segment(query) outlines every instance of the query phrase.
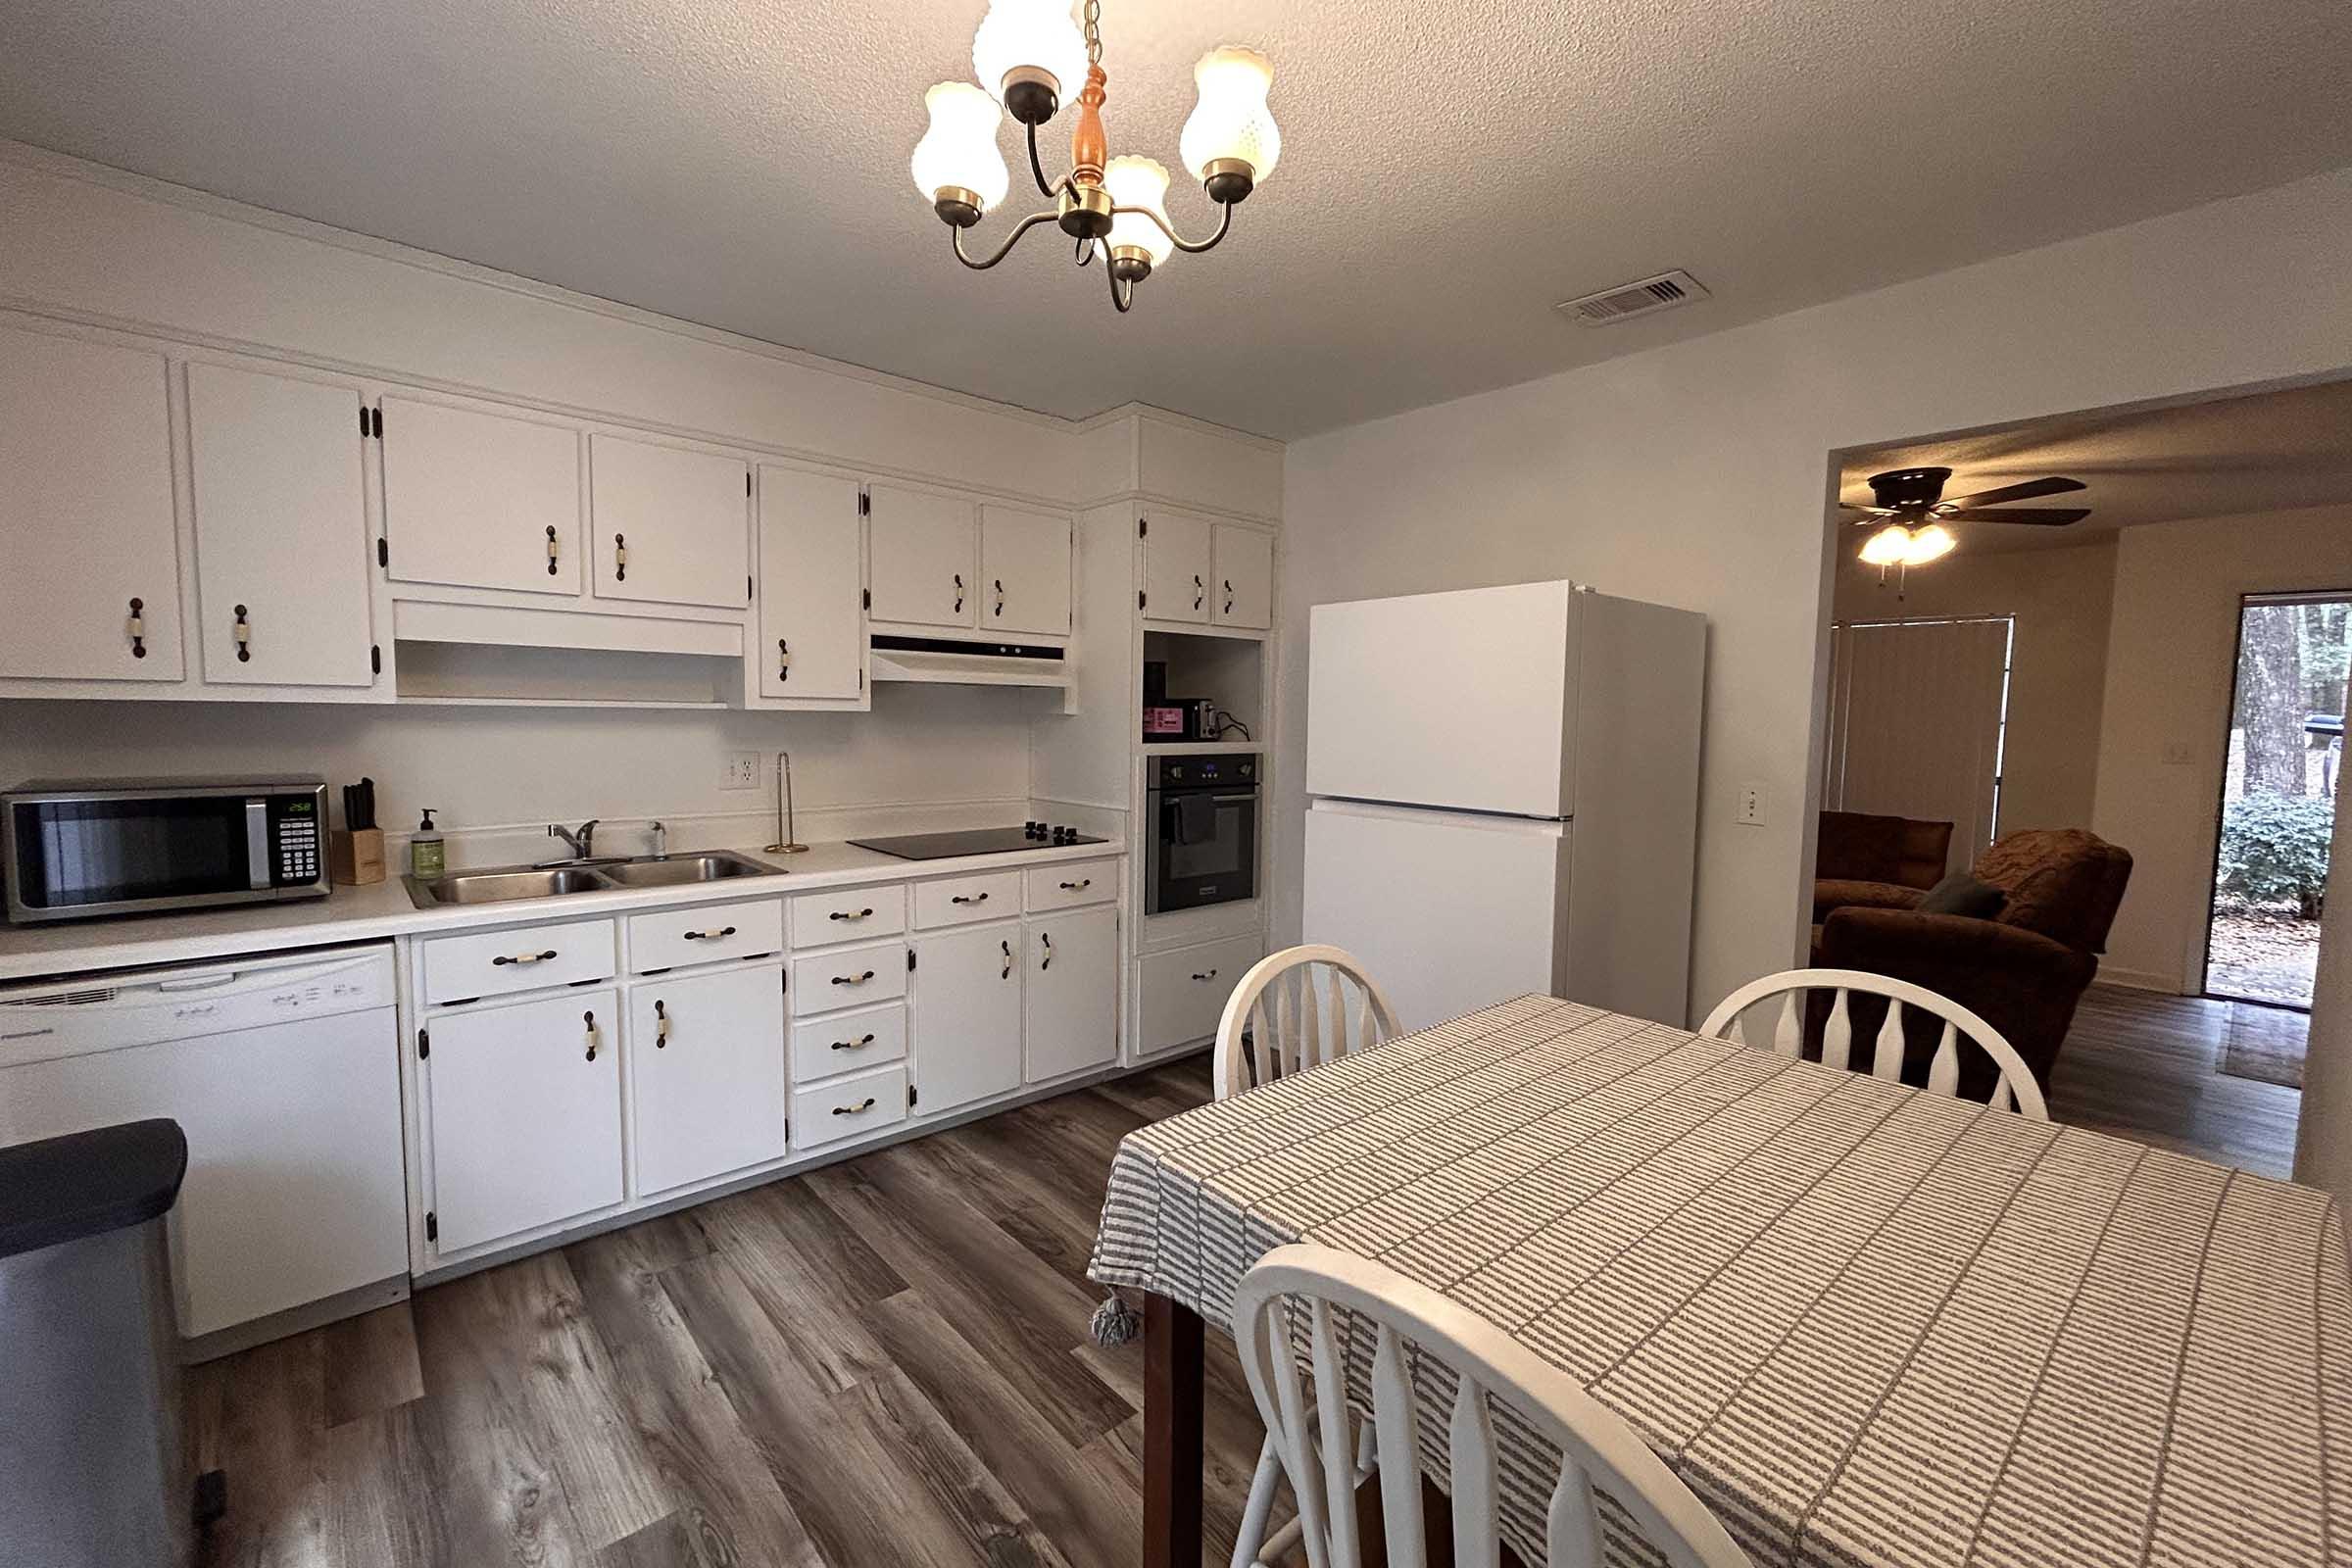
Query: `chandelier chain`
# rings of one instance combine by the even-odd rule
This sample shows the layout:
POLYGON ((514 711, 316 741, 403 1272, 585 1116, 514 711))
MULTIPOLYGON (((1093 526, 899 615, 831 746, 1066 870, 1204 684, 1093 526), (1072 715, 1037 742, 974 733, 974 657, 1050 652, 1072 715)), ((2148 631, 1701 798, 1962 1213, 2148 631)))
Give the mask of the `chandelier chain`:
POLYGON ((1086 0, 1083 13, 1085 42, 1090 65, 1101 66, 1102 48, 1100 35, 1101 0, 1086 0))

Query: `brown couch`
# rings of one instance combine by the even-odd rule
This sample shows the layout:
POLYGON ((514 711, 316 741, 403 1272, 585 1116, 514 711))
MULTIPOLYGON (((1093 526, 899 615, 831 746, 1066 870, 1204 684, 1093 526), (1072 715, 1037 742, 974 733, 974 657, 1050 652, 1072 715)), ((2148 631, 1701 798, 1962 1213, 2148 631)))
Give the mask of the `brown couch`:
MULTIPOLYGON (((1972 1008, 2009 1040, 2045 1090, 2080 997, 2093 976, 2132 867, 2130 853, 2081 829, 2024 831, 2004 836, 1979 857, 1973 875, 2007 894, 2005 906, 1990 919, 1883 907, 1842 906, 1830 910, 1816 941, 1814 960, 1818 966, 1856 969, 1912 981, 1972 1008)), ((1907 1020, 1906 1081, 1921 1080, 1939 1027, 1915 1016, 1907 1020)), ((1960 1092, 1970 1098, 1985 1098, 1992 1074, 1982 1053, 1964 1053, 1960 1092)), ((1872 1038, 1884 1009, 1871 999, 1855 998, 1852 1010, 1857 1039, 1872 1038)))
POLYGON ((1953 823, 1854 812, 1822 811, 1817 850, 1813 922, 1820 924, 1832 909, 1848 906, 1909 908, 1944 875, 1953 823))

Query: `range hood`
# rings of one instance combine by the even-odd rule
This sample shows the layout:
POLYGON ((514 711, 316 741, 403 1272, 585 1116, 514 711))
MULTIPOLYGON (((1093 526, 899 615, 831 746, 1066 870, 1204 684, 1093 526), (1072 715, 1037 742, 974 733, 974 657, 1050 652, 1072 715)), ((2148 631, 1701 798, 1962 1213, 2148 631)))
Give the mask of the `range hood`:
POLYGON ((873 681, 1040 687, 1067 692, 1071 684, 1065 650, 1057 646, 967 641, 875 633, 870 638, 870 670, 873 681))

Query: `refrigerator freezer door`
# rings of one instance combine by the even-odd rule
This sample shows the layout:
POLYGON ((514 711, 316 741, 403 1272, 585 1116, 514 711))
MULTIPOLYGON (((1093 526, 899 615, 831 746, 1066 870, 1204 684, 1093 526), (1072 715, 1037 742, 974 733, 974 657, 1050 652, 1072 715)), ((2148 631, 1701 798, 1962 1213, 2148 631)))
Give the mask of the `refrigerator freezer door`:
POLYGON ((1525 993, 1564 994, 1565 889, 1569 826, 1557 821, 1530 821, 1318 801, 1306 812, 1303 940, 1334 945, 1354 954, 1383 987, 1409 1031, 1525 993))
POLYGON ((1316 606, 1311 614, 1306 792, 1312 795, 1540 817, 1571 816, 1578 601, 1571 583, 1559 581, 1316 606))

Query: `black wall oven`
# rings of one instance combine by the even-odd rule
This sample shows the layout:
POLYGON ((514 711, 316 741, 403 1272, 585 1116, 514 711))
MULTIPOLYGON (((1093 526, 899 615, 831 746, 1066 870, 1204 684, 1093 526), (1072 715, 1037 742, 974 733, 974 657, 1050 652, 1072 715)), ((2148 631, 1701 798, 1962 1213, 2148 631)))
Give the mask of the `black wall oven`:
POLYGON ((327 894, 323 781, 313 776, 252 779, 34 781, 0 797, 0 854, 4 854, 8 917, 24 923, 318 897, 327 894))
POLYGON ((1253 754, 1153 758, 1147 795, 1147 813, 1151 826, 1147 849, 1146 912, 1160 913, 1254 898, 1259 811, 1258 759, 1253 754))

